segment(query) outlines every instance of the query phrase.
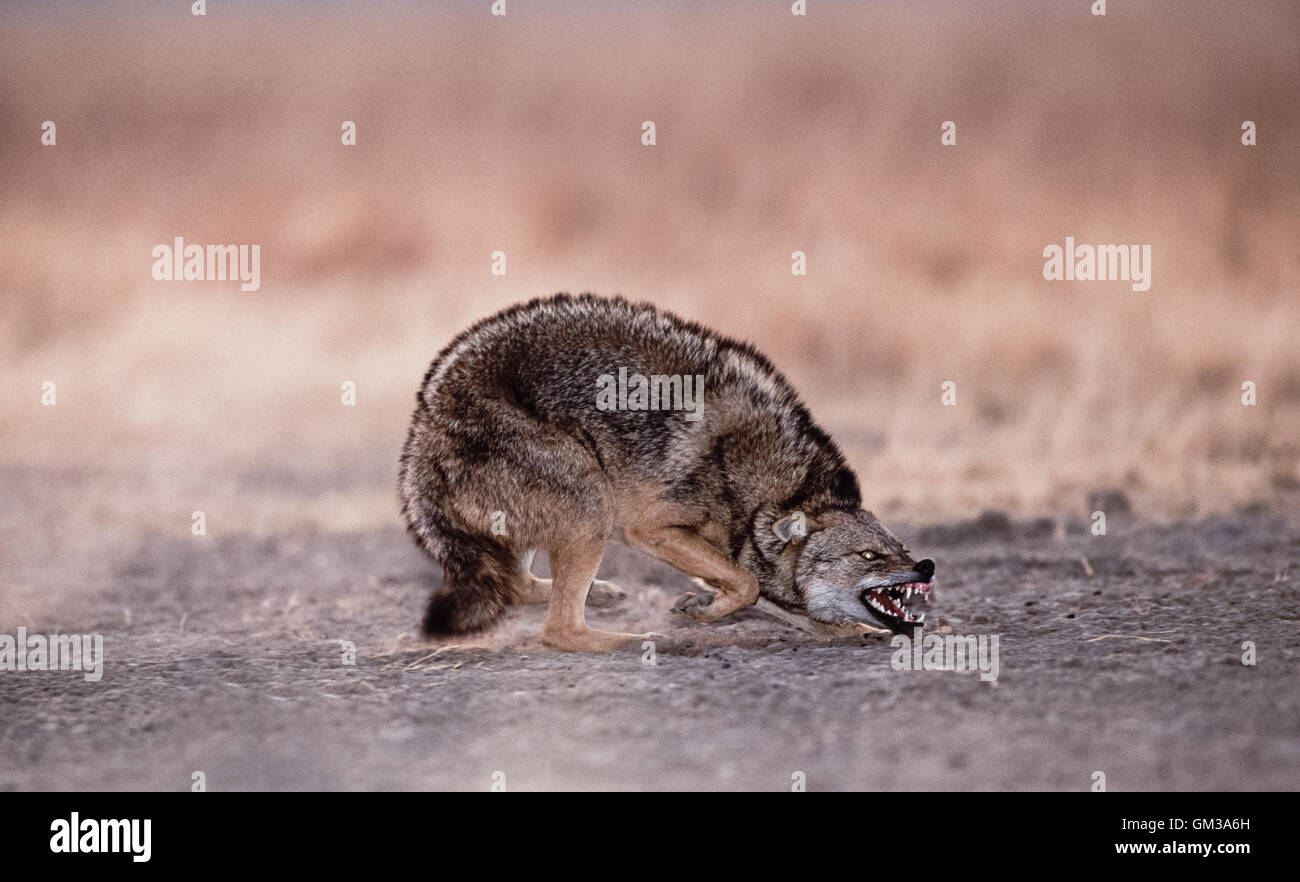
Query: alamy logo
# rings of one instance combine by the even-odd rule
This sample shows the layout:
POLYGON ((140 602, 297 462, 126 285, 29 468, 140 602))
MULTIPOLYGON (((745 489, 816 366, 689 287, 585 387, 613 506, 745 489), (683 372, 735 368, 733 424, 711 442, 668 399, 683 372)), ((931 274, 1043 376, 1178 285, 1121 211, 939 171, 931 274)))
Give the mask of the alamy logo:
POLYGON ((648 377, 639 373, 629 375, 626 367, 619 367, 618 375, 604 374, 597 378, 596 407, 602 411, 650 411, 669 410, 688 411, 685 417, 688 422, 702 419, 704 375, 665 375, 653 374, 648 377))
POLYGON ((1084 281, 1131 281, 1132 290, 1145 292, 1151 287, 1151 245, 1093 245, 1086 243, 1076 245, 1074 237, 1066 236, 1064 247, 1053 243, 1043 249, 1042 256, 1047 258, 1043 268, 1043 276, 1045 280, 1084 281))
POLYGON ((891 667, 897 671, 928 671, 979 672, 981 681, 996 681, 999 673, 998 635, 926 635, 923 628, 917 627, 911 637, 905 634, 896 634, 890 642, 896 650, 891 659, 891 667))
POLYGON ((57 819, 51 822, 50 829, 53 834, 50 841, 51 853, 130 853, 134 862, 149 862, 151 855, 151 819, 81 819, 77 812, 72 812, 69 819, 57 819))
POLYGON ((28 635, 25 627, 18 627, 16 638, 7 634, 0 634, 0 671, 34 671, 75 670, 84 672, 84 680, 97 683, 103 676, 103 638, 101 634, 85 635, 52 634, 48 636, 38 634, 28 635))
POLYGON ((241 280, 241 290, 245 292, 257 291, 260 287, 260 245, 185 245, 182 237, 175 237, 173 245, 161 244, 155 246, 151 253, 155 260, 152 269, 152 279, 159 281, 216 281, 241 280))

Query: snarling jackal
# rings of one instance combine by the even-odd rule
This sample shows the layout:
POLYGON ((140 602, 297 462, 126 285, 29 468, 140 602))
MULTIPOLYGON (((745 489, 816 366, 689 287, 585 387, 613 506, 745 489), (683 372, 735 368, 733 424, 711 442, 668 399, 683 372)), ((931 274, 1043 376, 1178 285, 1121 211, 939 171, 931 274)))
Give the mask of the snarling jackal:
POLYGON ((542 641, 561 650, 608 651, 647 636, 596 631, 585 624, 584 607, 595 578, 607 540, 617 538, 696 578, 703 590, 683 596, 674 608, 706 623, 754 604, 761 596, 781 610, 834 626, 864 621, 870 615, 894 628, 921 621, 908 607, 911 597, 928 595, 935 564, 917 560, 862 504, 858 483, 833 441, 819 428, 784 377, 756 349, 644 303, 561 294, 511 307, 462 331, 435 359, 424 378, 401 460, 400 487, 404 518, 417 543, 444 567, 444 586, 430 601, 424 627, 429 634, 465 633, 490 627, 512 603, 548 603, 542 641), (553 579, 538 579, 529 570, 536 549, 549 553, 553 579))

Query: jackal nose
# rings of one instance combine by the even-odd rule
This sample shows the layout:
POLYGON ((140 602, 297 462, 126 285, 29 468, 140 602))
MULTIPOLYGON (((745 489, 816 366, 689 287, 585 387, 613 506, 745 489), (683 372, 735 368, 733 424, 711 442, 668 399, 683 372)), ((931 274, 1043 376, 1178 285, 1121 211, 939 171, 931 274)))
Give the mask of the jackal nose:
POLYGON ((932 559, 923 559, 915 564, 914 568, 921 578, 920 581, 929 582, 934 574, 935 565, 932 559))

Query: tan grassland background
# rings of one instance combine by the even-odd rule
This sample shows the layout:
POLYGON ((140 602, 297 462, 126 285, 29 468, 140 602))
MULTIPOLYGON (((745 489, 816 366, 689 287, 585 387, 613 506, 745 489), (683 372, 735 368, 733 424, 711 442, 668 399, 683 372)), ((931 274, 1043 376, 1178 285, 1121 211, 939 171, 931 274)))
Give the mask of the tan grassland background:
POLYGON ((213 533, 366 529, 397 522, 394 471, 418 379, 437 350, 462 326, 507 304, 561 289, 649 300, 757 344, 787 373, 860 472, 869 505, 884 517, 931 523, 994 508, 1025 515, 1087 515, 1089 492, 1120 488, 1141 516, 1170 519, 1247 506, 1294 507, 1300 475, 1300 13, 1293 3, 1117 4, 1101 19, 1079 3, 816 3, 806 20, 775 4, 514 5, 504 20, 467 5, 215 4, 199 19, 182 3, 10 8, 0 38, 0 468, 41 485, 39 509, 3 508, 3 518, 47 528, 50 543, 100 542, 116 534, 187 533, 192 510, 207 510, 213 533), (178 235, 193 243, 261 244, 262 290, 243 294, 233 282, 153 282, 151 248, 178 235), (1126 282, 1045 283, 1041 250, 1071 234, 1082 242, 1151 244, 1152 289, 1134 293, 1126 282), (340 145, 341 121, 358 123, 358 146, 340 145), (490 253, 507 252, 508 276, 490 276, 490 253), (940 146, 942 121, 958 123, 958 146, 940 146), (40 406, 42 381, 57 382, 57 407, 40 406), (658 146, 640 145, 641 121, 657 123, 658 146), (808 276, 791 276, 792 251, 808 253, 808 276), (1240 144, 1242 121, 1258 124, 1258 147, 1240 144), (39 144, 45 119, 57 122, 57 147, 39 144), (956 382, 958 406, 940 406, 940 385, 956 382), (340 383, 358 386, 358 406, 341 406, 340 383), (1258 406, 1240 404, 1242 382, 1257 384, 1258 406))

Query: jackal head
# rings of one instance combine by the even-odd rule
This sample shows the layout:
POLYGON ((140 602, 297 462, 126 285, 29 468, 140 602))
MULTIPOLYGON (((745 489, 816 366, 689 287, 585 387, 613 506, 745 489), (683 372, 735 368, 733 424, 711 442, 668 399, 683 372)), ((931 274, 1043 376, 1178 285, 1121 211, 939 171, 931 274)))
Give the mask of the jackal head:
POLYGON ((792 560, 794 589, 811 619, 829 624, 865 620, 868 614, 893 629, 921 623, 925 615, 910 608, 917 601, 929 602, 935 566, 931 559, 914 560, 907 548, 867 510, 831 510, 812 516, 794 512, 775 521, 770 529, 783 547, 782 559, 792 560))

